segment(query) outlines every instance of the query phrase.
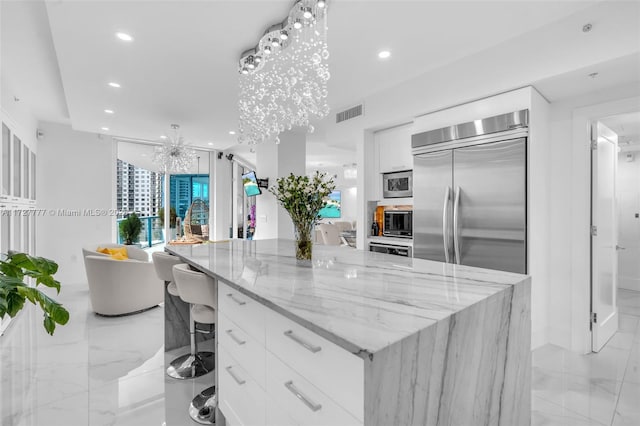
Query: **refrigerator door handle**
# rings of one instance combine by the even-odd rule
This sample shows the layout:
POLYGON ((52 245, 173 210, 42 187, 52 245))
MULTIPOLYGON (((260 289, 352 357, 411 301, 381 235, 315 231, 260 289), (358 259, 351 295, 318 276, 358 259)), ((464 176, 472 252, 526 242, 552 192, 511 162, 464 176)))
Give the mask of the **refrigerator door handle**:
POLYGON ((449 238, 448 213, 448 208, 450 197, 451 188, 447 187, 445 191, 443 207, 443 242, 445 258, 445 263, 450 263, 450 249, 449 244, 450 236, 449 238))
POLYGON ((460 187, 456 187, 454 199, 453 214, 453 220, 454 254, 454 261, 457 265, 461 263, 460 248, 458 223, 459 221, 459 208, 461 189, 460 187))

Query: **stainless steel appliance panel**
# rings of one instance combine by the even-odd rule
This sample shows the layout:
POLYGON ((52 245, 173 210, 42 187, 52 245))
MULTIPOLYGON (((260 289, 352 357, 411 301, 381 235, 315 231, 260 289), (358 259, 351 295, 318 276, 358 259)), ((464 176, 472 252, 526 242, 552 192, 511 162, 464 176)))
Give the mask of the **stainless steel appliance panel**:
POLYGON ((496 142, 453 150, 453 213, 454 263, 512 272, 526 273, 526 139, 520 139, 496 142))
POLYGON ((408 238, 412 238, 413 221, 412 217, 414 212, 406 210, 385 210, 384 215, 383 235, 388 236, 408 238))
POLYGON ((394 245, 382 243, 371 242, 369 245, 369 250, 373 252, 396 255, 406 257, 412 257, 412 250, 410 246, 406 246, 394 245))
POLYGON ((412 170, 387 173, 383 173, 383 198, 396 198, 409 197, 413 196, 413 174, 412 170))
POLYGON ((482 119, 424 132, 412 135, 412 149, 426 146, 435 145, 449 141, 496 133, 519 128, 527 128, 529 121, 529 115, 528 110, 522 110, 514 112, 490 117, 482 119))
POLYGON ((450 262, 451 236, 451 223, 450 219, 453 154, 451 150, 443 151, 419 155, 414 157, 414 204, 413 226, 414 246, 414 257, 445 262, 450 262))

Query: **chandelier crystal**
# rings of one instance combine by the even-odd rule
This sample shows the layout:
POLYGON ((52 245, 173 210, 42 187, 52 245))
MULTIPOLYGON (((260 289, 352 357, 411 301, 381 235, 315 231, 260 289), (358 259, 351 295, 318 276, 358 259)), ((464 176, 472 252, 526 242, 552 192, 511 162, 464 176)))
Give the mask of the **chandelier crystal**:
POLYGON ((306 127, 310 134, 315 129, 308 121, 313 118, 321 119, 329 114, 327 83, 330 77, 328 66, 329 51, 327 44, 327 2, 315 0, 297 0, 283 23, 271 26, 265 33, 256 47, 242 53, 239 63, 239 109, 238 142, 253 145, 270 140, 279 143, 279 133, 297 126, 306 127))
POLYGON ((165 173, 183 173, 188 171, 196 157, 196 151, 184 143, 184 138, 178 135, 179 124, 172 124, 171 126, 174 131, 174 137, 170 136, 165 140, 161 146, 156 147, 154 151, 153 162, 157 164, 161 167, 161 171, 165 173))

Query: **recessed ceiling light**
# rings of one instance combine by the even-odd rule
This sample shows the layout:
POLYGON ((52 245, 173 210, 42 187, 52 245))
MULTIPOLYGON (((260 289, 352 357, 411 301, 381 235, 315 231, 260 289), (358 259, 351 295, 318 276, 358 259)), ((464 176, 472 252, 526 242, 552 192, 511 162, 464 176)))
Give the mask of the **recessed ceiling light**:
POLYGON ((166 135, 162 135, 161 134, 160 139, 167 139, 167 136, 166 135))
POLYGON ((133 41, 133 37, 130 35, 126 33, 122 32, 117 32, 116 35, 116 37, 123 41, 125 41, 129 42, 133 41))
POLYGON ((582 31, 585 33, 589 32, 591 31, 593 27, 591 23, 587 23, 582 27, 582 31))
POLYGON ((215 144, 212 142, 208 142, 208 146, 209 145, 211 146, 215 144))
POLYGON ((383 50, 378 53, 378 57, 381 59, 386 59, 390 57, 391 56, 391 52, 387 50, 383 50))
POLYGON ((325 6, 325 1, 323 0, 318 0, 317 2, 317 6, 320 8, 324 8, 325 6))
POLYGON ((119 88, 122 86, 119 83, 115 82, 109 82, 108 85, 114 88, 119 88))
POLYGON ((114 114, 114 111, 110 109, 105 109, 104 112, 108 114, 114 114))
POLYGON ((105 131, 109 131, 109 128, 107 127, 101 127, 101 130, 105 131))
POLYGON ((230 131, 229 132, 230 135, 235 135, 236 133, 236 132, 232 130, 230 131))

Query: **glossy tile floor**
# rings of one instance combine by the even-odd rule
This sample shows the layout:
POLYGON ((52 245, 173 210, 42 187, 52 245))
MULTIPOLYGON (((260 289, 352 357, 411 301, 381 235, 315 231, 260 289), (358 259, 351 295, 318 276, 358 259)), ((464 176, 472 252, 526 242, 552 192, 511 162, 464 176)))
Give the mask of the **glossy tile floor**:
POLYGON ((553 425, 591 425, 636 426, 640 424, 640 293, 621 289, 618 294, 618 305, 620 317, 619 331, 600 352, 588 355, 578 355, 552 345, 548 345, 533 351, 532 398, 532 426, 553 425))
MULTIPOLYGON (((213 372, 192 381, 170 379, 164 372, 165 357, 170 360, 176 357, 164 354, 164 310, 160 307, 132 316, 113 318, 99 317, 90 311, 89 296, 85 286, 80 287, 66 286, 58 297, 71 313, 70 321, 66 326, 58 328, 52 338, 43 331, 41 313, 32 307, 22 312, 0 339, 0 426, 71 426, 102 425, 161 426, 196 425, 187 414, 189 402, 198 392, 214 383, 213 372)), ((180 349, 178 354, 186 353, 189 349, 180 349)))
MULTIPOLYGON (((164 373, 165 357, 163 350, 163 309, 158 308, 133 316, 118 318, 102 318, 91 313, 86 286, 66 286, 58 297, 72 313, 68 326, 58 328, 53 338, 46 335, 41 326, 42 315, 33 308, 27 309, 0 340, 0 424, 4 426, 167 425, 196 425, 187 415, 186 408, 191 398, 214 380, 211 373, 196 380, 180 381, 168 378, 164 373)), ((620 295, 620 331, 599 354, 577 355, 550 344, 537 350, 533 354, 532 425, 640 425, 640 293, 622 291, 620 295)))

